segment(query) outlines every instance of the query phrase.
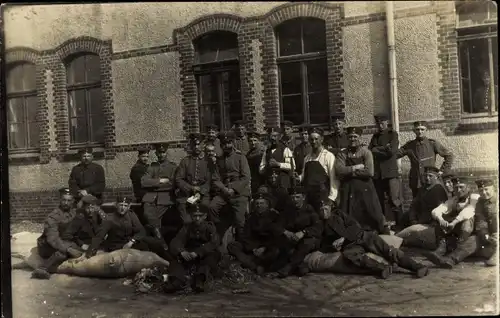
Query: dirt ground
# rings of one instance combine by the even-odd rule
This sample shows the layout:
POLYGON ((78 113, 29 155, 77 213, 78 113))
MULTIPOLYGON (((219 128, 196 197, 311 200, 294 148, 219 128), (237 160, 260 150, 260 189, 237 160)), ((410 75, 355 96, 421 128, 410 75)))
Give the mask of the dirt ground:
POLYGON ((482 263, 469 261, 459 265, 454 270, 432 269, 430 275, 422 279, 415 279, 406 271, 398 270, 387 281, 368 276, 325 274, 311 274, 303 278, 291 277, 282 280, 263 278, 244 286, 229 286, 215 292, 195 295, 135 294, 132 286, 123 284, 126 279, 104 280, 55 275, 48 281, 30 280, 30 271, 16 270, 12 271, 13 305, 14 317, 24 318, 39 317, 185 317, 212 316, 222 317, 237 316, 378 316, 439 315, 491 315, 497 313, 497 294, 498 268, 486 268, 482 263), (232 294, 234 287, 245 287, 250 291, 246 294, 232 294))

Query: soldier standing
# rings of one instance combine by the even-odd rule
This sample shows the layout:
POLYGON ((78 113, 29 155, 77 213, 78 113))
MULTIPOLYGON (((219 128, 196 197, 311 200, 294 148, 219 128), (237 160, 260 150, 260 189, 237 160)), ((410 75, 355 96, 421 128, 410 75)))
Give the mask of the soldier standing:
POLYGON ((220 211, 227 205, 229 205, 233 213, 232 217, 237 237, 241 236, 245 222, 248 206, 251 188, 250 184, 251 180, 250 169, 246 157, 239 151, 234 149, 234 134, 229 132, 220 135, 220 138, 224 153, 217 161, 217 168, 212 176, 213 183, 212 184, 217 194, 211 201, 208 212, 209 220, 214 223, 217 228, 218 234, 222 237, 224 233, 223 224, 220 219, 220 211))
POLYGON ((129 177, 132 183, 134 195, 136 202, 142 202, 142 199, 146 191, 142 188, 141 181, 142 177, 146 174, 149 166, 149 147, 140 147, 138 150, 138 159, 131 169, 129 177))
POLYGON ((292 134, 293 134, 293 122, 289 121, 283 121, 282 123, 281 121, 282 136, 280 140, 288 148, 293 152, 296 146, 296 141, 292 134))
POLYGON ((345 122, 343 114, 333 114, 331 117, 332 122, 331 126, 332 133, 324 137, 324 142, 326 149, 333 153, 336 156, 343 149, 347 148, 349 143, 348 138, 344 131, 345 122))
POLYGON ((78 257, 81 255, 80 251, 74 249, 72 245, 62 240, 62 235, 70 223, 74 218, 77 211, 73 208, 74 198, 71 192, 68 188, 59 189, 60 199, 59 207, 53 210, 46 218, 42 235, 37 240, 37 245, 38 253, 44 260, 41 266, 33 271, 32 278, 45 279, 50 278, 50 274, 54 272, 61 263, 68 258, 68 254, 72 257, 78 257))
POLYGON ((236 150, 239 150, 244 156, 248 153, 249 147, 250 149, 248 139, 246 133, 246 122, 243 120, 237 120, 234 124, 234 130, 235 138, 233 143, 236 150))
POLYGON ((69 178, 68 184, 71 192, 78 202, 84 196, 89 194, 94 196, 100 200, 102 200, 102 196, 105 189, 105 175, 104 168, 100 165, 93 162, 93 151, 91 147, 86 147, 79 150, 78 153, 81 159, 80 163, 72 168, 69 178))
POLYGON ((220 140, 218 138, 219 129, 217 125, 213 124, 211 124, 206 126, 207 136, 206 141, 206 145, 213 145, 217 156, 221 156, 223 151, 220 144, 220 140))
POLYGON ((300 144, 293 150, 293 157, 296 165, 295 168, 295 173, 299 175, 303 174, 304 164, 304 160, 307 155, 311 153, 311 145, 309 139, 308 126, 305 124, 299 128, 300 135, 302 140, 300 144))
POLYGON ((264 151, 260 141, 260 136, 257 132, 253 131, 248 133, 248 137, 250 148, 246 156, 250 168, 251 176, 251 186, 252 194, 255 194, 262 183, 262 178, 260 174, 259 169, 262 157, 264 151))
POLYGON ((143 198, 144 206, 144 216, 149 226, 151 226, 154 236, 164 242, 166 247, 166 243, 160 230, 161 226, 161 220, 164 215, 174 203, 173 197, 174 195, 174 185, 175 171, 177 167, 175 163, 167 160, 167 144, 157 144, 155 147, 156 154, 158 161, 151 164, 146 173, 141 180, 141 186, 145 189, 146 193, 143 198))
POLYGON ((423 175, 423 166, 435 166, 436 158, 436 154, 438 154, 445 159, 440 169, 443 174, 448 173, 452 165, 454 157, 451 151, 444 147, 438 141, 426 137, 425 134, 427 130, 427 124, 422 121, 416 121, 413 125, 416 138, 408 142, 399 149, 397 155, 397 159, 407 156, 409 157, 411 165, 409 176, 409 183, 413 197, 416 197, 418 190, 422 184, 421 176, 423 175))
POLYGON ((399 148, 399 140, 397 132, 388 127, 389 123, 389 118, 385 115, 378 115, 374 117, 379 131, 373 135, 368 148, 370 149, 373 155, 374 163, 374 175, 373 180, 381 206, 385 213, 384 213, 387 220, 393 219, 398 227, 402 229, 403 215, 401 195, 402 187, 396 155, 399 148), (385 198, 387 195, 392 214, 386 210, 385 198))
POLYGON ((205 153, 203 151, 203 142, 201 134, 192 134, 189 135, 190 149, 191 149, 190 154, 181 160, 175 174, 176 187, 176 195, 179 212, 184 224, 192 222, 191 217, 187 212, 186 207, 187 201, 189 197, 196 197, 196 201, 207 207, 210 202, 210 176, 209 163, 205 157, 205 153))
POLYGON ((493 180, 489 179, 485 179, 481 180, 477 180, 476 182, 480 196, 480 198, 476 206, 475 217, 475 229, 479 250, 477 254, 488 259, 484 262, 486 266, 496 266, 498 262, 497 248, 498 244, 498 206, 496 193, 493 180))

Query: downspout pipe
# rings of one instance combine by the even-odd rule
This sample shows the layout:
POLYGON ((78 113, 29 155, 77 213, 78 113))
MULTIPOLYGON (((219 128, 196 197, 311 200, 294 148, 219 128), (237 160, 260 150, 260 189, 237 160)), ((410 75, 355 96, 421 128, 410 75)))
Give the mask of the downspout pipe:
MULTIPOLYGON (((394 12, 393 1, 386 1, 386 22, 387 38, 388 50, 389 72, 390 96, 391 119, 393 131, 399 132, 399 122, 398 99, 397 81, 396 64, 395 38, 394 31, 394 12)), ((398 160, 398 170, 401 171, 401 159, 398 160)))

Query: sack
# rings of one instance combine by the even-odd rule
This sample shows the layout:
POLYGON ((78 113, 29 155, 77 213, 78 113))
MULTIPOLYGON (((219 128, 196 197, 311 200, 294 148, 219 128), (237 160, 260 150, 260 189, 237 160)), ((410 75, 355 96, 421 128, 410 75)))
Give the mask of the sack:
MULTIPOLYGON (((363 274, 367 272, 367 270, 358 267, 354 265, 347 260, 343 257, 341 252, 327 253, 323 253, 319 251, 315 251, 315 252, 308 254, 304 260, 311 272, 322 273, 356 274, 363 274)), ((385 264, 389 263, 383 258, 377 255, 370 253, 365 253, 370 257, 376 260, 385 264)))
POLYGON ((402 246, 403 239, 400 237, 394 235, 390 235, 380 234, 379 236, 389 245, 395 248, 400 248, 401 244, 402 246))
POLYGON ((405 246, 412 247, 421 248, 431 250, 433 250, 437 248, 435 229, 433 226, 424 224, 418 224, 407 227, 395 235, 402 238, 403 238, 405 242, 405 246))

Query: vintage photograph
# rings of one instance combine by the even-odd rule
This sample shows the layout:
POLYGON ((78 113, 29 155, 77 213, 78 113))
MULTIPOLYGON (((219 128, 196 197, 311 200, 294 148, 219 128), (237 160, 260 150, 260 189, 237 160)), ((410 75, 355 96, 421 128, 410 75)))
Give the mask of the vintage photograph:
POLYGON ((2 6, 3 39, 2 126, 3 190, 8 189, 8 198, 2 198, 2 216, 9 215, 12 317, 119 317, 358 316, 499 315, 498 218, 498 68, 497 3, 489 0, 456 1, 148 2, 49 4, 8 4, 2 6))

